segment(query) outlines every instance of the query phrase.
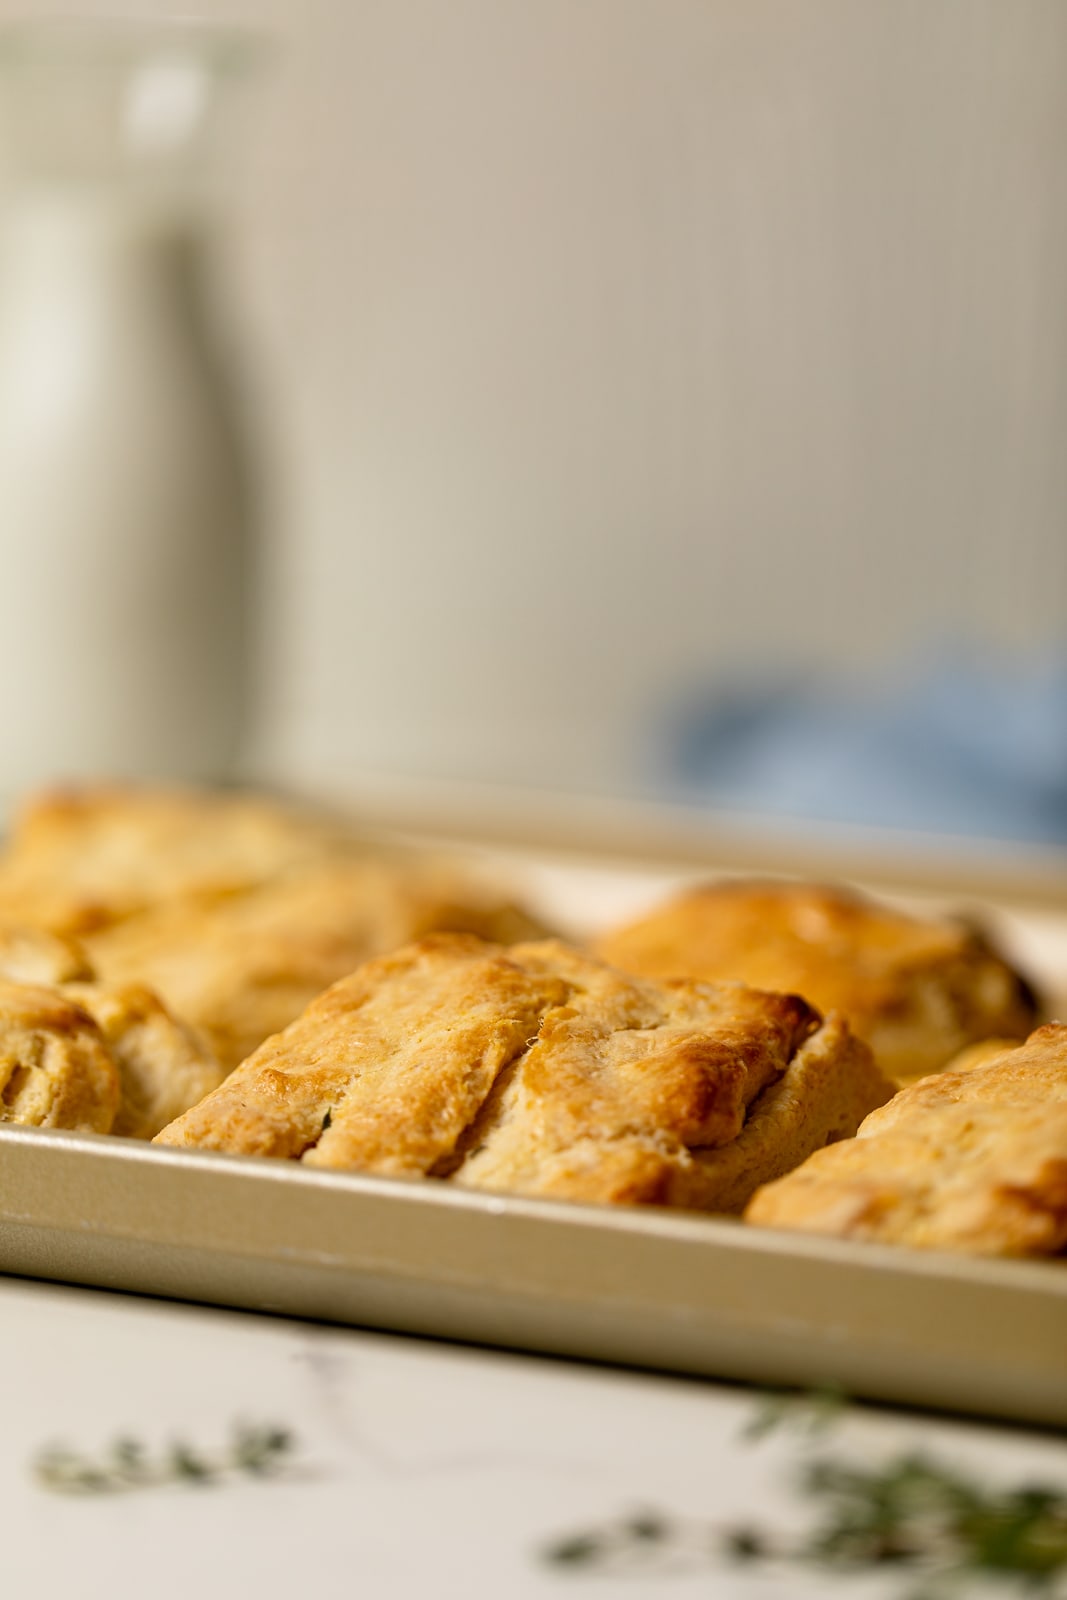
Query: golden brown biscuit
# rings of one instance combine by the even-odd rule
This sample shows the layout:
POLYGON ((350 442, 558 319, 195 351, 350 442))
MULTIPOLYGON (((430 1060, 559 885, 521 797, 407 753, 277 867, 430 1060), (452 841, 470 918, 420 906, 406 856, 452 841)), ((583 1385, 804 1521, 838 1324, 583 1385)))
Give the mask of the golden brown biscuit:
POLYGON ((101 977, 112 983, 143 982, 157 991, 174 1011, 203 1032, 223 1067, 232 1068, 267 1038, 289 1024, 316 995, 367 960, 436 929, 474 932, 502 943, 543 932, 531 918, 503 899, 441 869, 369 859, 335 861, 292 873, 254 891, 206 907, 189 901, 157 908, 86 940, 101 977))
POLYGON ((706 1208, 740 1214, 758 1186, 794 1169, 813 1151, 850 1136, 873 1106, 884 1103, 895 1087, 880 1073, 867 1046, 853 1035, 841 1015, 831 1014, 822 1027, 800 1047, 783 1076, 755 1100, 739 1138, 718 1152, 697 1152, 708 1199, 700 1202, 706 1208))
POLYGON ((520 1052, 548 1009, 565 998, 565 986, 556 979, 526 972, 500 950, 465 936, 436 936, 369 963, 316 999, 296 1022, 261 1046, 220 1088, 161 1134, 159 1142, 261 1154, 317 1158, 317 1163, 397 1174, 424 1174, 449 1153, 483 1101, 501 1067, 520 1052))
POLYGON ((0 916, 6 921, 20 921, 75 935, 108 926, 162 901, 191 896, 211 900, 260 884, 309 861, 319 861, 355 848, 351 833, 322 818, 248 794, 100 786, 45 793, 32 800, 16 818, 8 847, 0 859, 0 916))
POLYGON ((22 983, 50 985, 92 980, 93 972, 85 950, 75 940, 50 933, 46 929, 20 924, 0 925, 0 978, 22 983))
POLYGON ((314 1165, 398 1175, 435 1175, 466 1185, 585 1199, 719 1206, 725 1195, 738 1209, 766 1173, 802 1156, 832 1131, 852 1129, 866 1110, 892 1093, 864 1049, 838 1020, 822 1026, 816 1013, 796 997, 684 981, 662 984, 631 978, 554 940, 504 949, 465 935, 438 934, 367 964, 314 1001, 297 1021, 262 1046, 213 1093, 160 1134, 158 1143, 298 1158, 314 1165), (834 1101, 812 1113, 808 1098, 834 1101))
POLYGON ((800 992, 822 1011, 840 1010, 871 1048, 882 1071, 897 1082, 908 1082, 944 1067, 963 1047, 994 1034, 1023 1039, 1037 1021, 1037 1004, 1028 986, 977 932, 956 922, 908 916, 846 889, 776 881, 731 881, 692 890, 626 927, 599 938, 597 953, 627 970, 654 977, 682 975, 713 981, 734 978, 760 987, 800 992))
MULTIPOLYGON (((505 942, 540 935, 546 930, 498 894, 418 858, 370 853, 351 830, 333 821, 251 795, 100 786, 39 797, 24 812, 0 866, 0 921, 14 918, 52 932, 54 941, 76 929, 84 938, 93 966, 60 961, 60 946, 37 950, 33 975, 53 981, 99 976, 111 986, 148 985, 182 1018, 202 1033, 224 1067, 234 1066, 267 1037, 291 1021, 315 995, 368 958, 435 928, 458 929, 505 942)), ((0 973, 5 952, 0 936, 0 973)))
POLYGON ((725 1144, 687 1147, 664 1139, 661 1133, 585 1138, 555 1149, 555 1095, 533 1096, 524 1081, 490 1104, 490 1114, 463 1140, 472 1152, 454 1174, 460 1186, 493 1189, 519 1189, 547 1196, 620 1203, 653 1203, 726 1213, 740 1213, 758 1186, 786 1173, 828 1142, 848 1137, 870 1108, 892 1094, 892 1086, 880 1075, 866 1046, 852 1036, 842 1018, 834 1016, 799 1046, 782 1075, 752 1099, 738 1135, 725 1144))
POLYGON ((81 1006, 54 989, 0 980, 0 1122, 16 1122, 40 1127, 106 1133, 111 1129, 120 1101, 119 1075, 107 1045, 96 1022, 81 1006))
POLYGON ((70 983, 63 991, 92 1016, 105 1037, 120 1076, 121 1102, 110 1131, 115 1134, 147 1140, 224 1081, 225 1073, 205 1040, 171 1013, 151 990, 138 985, 109 986, 98 983, 70 983))
POLYGON ((987 1064, 929 1077, 902 1091, 863 1122, 857 1137, 818 1152, 790 1175, 758 1191, 745 1214, 750 1223, 915 1246, 1001 1255, 1052 1255, 1067 1249, 1067 1026, 1052 1023, 1034 1032, 1024 1046, 1006 1052, 987 1064))

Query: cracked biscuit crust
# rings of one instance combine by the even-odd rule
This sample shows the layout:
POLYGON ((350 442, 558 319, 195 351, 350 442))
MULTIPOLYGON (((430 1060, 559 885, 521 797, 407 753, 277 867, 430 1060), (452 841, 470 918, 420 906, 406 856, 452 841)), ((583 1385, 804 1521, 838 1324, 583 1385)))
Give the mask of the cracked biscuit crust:
POLYGON ((815 1154, 795 1172, 759 1191, 745 1214, 750 1223, 915 1246, 1010 1256, 1053 1255, 1067 1250, 1067 1025, 1051 1024, 1036 1030, 1022 1047, 1010 1049, 984 1064, 927 1078, 906 1089, 864 1121, 857 1137, 815 1154))
MULTIPOLYGON (((162 1132, 159 1143, 300 1158, 313 1165, 396 1175, 445 1177, 465 1186, 586 1199, 719 1207, 725 1194, 738 1209, 758 1182, 781 1168, 781 1152, 798 1161, 815 1145, 784 1130, 786 1099, 773 1093, 797 1063, 809 1068, 794 1075, 800 1099, 849 1084, 844 1113, 838 1102, 828 1119, 844 1117, 847 1131, 892 1091, 841 1022, 826 1024, 798 997, 683 981, 663 984, 632 978, 553 940, 503 949, 467 935, 433 935, 366 965, 313 1002, 297 1021, 254 1053, 214 1093, 162 1132)), ((809 1138, 820 1144, 828 1135, 826 1113, 806 1119, 809 1138)))
POLYGON ((601 937, 597 953, 627 970, 654 977, 683 975, 713 981, 733 978, 765 988, 799 991, 822 1011, 840 1010, 872 1049, 882 1071, 899 1083, 939 1070, 967 1045, 995 1034, 1022 1040, 1038 1021, 1036 1000, 1026 984, 977 931, 955 922, 909 916, 846 889, 788 882, 742 880, 710 885, 682 895, 630 925, 601 937))
POLYGON ((40 1127, 106 1133, 111 1130, 120 1101, 119 1074, 101 1030, 87 1010, 54 989, 0 980, 0 1122, 14 1122, 40 1127))

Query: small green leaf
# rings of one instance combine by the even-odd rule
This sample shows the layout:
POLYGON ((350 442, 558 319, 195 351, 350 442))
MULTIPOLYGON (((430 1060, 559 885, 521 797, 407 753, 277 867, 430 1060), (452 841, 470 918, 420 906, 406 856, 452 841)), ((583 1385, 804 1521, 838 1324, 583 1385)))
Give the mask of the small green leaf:
POLYGON ((668 1538, 671 1532, 670 1525, 662 1518, 653 1513, 643 1513, 628 1520, 624 1525, 623 1532, 638 1542, 649 1543, 659 1542, 668 1538))
POLYGON ((553 1564, 574 1566, 587 1565, 600 1558, 604 1550, 603 1541, 598 1537, 590 1535, 576 1535, 548 1547, 544 1553, 546 1561, 553 1564))
POLYGON ((274 1424, 253 1427, 238 1422, 233 1429, 233 1441, 228 1451, 214 1458, 179 1441, 154 1460, 141 1442, 125 1435, 117 1439, 98 1462, 81 1456, 65 1446, 53 1445, 40 1452, 31 1466, 40 1486, 58 1492, 116 1492, 180 1482, 202 1485, 217 1483, 228 1474, 243 1472, 259 1476, 278 1470, 295 1443, 291 1432, 274 1424))
POLYGON ((197 1483, 205 1483, 211 1480, 214 1475, 212 1469, 185 1445, 179 1442, 173 1445, 170 1452, 170 1462, 174 1475, 178 1478, 197 1483))
POLYGON ((743 1431, 743 1437, 753 1442, 761 1439, 782 1426, 794 1408, 797 1396, 787 1391, 767 1391, 762 1397, 756 1412, 743 1431))
POLYGON ((727 1532, 724 1537, 724 1545, 727 1555, 734 1561, 745 1562, 764 1558, 768 1553, 766 1537, 757 1530, 750 1528, 737 1528, 727 1532))
POLYGON ((146 1460, 143 1446, 137 1441, 127 1438, 119 1438, 112 1447, 111 1456, 115 1471, 125 1479, 138 1482, 146 1476, 146 1460))

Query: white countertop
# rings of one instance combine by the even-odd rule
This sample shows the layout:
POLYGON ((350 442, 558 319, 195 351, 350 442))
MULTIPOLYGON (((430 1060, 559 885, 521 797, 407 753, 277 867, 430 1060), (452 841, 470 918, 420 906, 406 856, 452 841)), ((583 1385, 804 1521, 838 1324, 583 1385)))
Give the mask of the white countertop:
MULTIPOLYGON (((615 1600, 704 1594, 748 1600, 903 1595, 908 1577, 842 1579, 807 1570, 702 1563, 685 1570, 607 1574, 551 1566, 540 1553, 555 1539, 649 1507, 685 1519, 803 1529, 811 1516, 791 1486, 797 1464, 815 1447, 790 1428, 755 1443, 743 1437, 759 1398, 745 1389, 0 1278, 0 1343, 5 1359, 0 1495, 5 1530, 2 1593, 11 1599, 216 1596, 292 1597, 491 1596, 496 1600, 615 1600), (178 1438, 205 1451, 223 1446, 234 1420, 285 1425, 299 1440, 291 1467, 269 1480, 235 1477, 211 1486, 170 1484, 112 1494, 60 1495, 37 1484, 31 1464, 44 1445, 61 1442, 95 1457, 120 1434, 134 1435, 155 1450, 178 1438)), ((855 1406, 834 1425, 833 1447, 870 1462, 916 1447, 1005 1486, 1034 1478, 1067 1484, 1067 1451, 1062 1438, 855 1406)))

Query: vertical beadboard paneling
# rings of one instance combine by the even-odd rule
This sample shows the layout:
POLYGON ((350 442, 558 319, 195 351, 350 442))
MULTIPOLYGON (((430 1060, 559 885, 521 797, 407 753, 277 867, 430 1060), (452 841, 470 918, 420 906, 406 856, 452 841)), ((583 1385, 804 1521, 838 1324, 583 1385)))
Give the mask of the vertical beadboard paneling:
POLYGON ((248 2, 244 14, 269 19, 286 41, 242 194, 244 312, 259 338, 275 487, 273 600, 265 651, 271 713, 263 750, 273 764, 335 774, 361 766, 577 785, 625 784, 637 770, 656 719, 678 693, 773 665, 879 672, 945 636, 967 635, 1007 653, 1063 638, 1067 589, 1067 184, 1067 8, 1058 0, 336 0, 248 2))

